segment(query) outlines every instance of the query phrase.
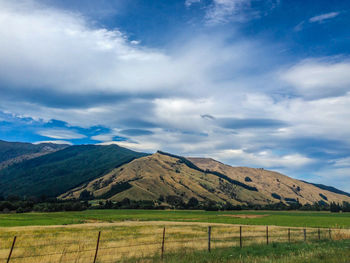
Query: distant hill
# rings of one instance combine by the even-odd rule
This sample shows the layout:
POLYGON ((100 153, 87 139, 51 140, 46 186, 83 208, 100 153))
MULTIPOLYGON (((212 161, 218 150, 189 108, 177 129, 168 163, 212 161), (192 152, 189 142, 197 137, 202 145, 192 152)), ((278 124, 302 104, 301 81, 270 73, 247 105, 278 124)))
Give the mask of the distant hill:
POLYGON ((297 200, 302 204, 318 202, 333 202, 341 203, 344 201, 350 201, 349 194, 334 188, 325 186, 312 184, 289 177, 279 173, 258 168, 238 167, 233 167, 209 158, 188 158, 191 162, 203 170, 214 171, 224 174, 233 179, 248 184, 249 186, 256 187, 260 193, 264 194, 267 198, 278 201, 282 201, 287 203, 297 200))
POLYGON ((102 176, 114 168, 147 154, 135 152, 115 145, 104 146, 98 145, 80 145, 78 146, 71 146, 55 152, 29 160, 21 162, 0 170, 0 195, 4 195, 37 196, 41 195, 52 196, 57 196, 81 184, 102 176))
POLYGON ((264 196, 253 188, 247 189, 243 183, 237 184, 227 178, 223 178, 215 174, 210 173, 206 173, 197 168, 189 161, 182 157, 159 152, 152 155, 137 159, 118 168, 113 170, 105 175, 90 182, 67 192, 59 197, 64 199, 79 198, 81 194, 84 190, 88 191, 93 194, 96 199, 107 199, 117 201, 127 198, 134 200, 155 200, 163 198, 165 202, 171 202, 166 199, 168 198, 173 200, 180 199, 187 202, 192 196, 201 201, 224 202, 228 201, 232 204, 251 203, 264 204, 268 202, 264 196))
POLYGON ((63 149, 70 145, 59 144, 47 143, 36 144, 17 142, 9 142, 0 140, 0 169, 4 168, 13 164, 18 163, 22 161, 34 158, 50 153, 63 149))
POLYGON ((350 197, 350 193, 345 192, 334 187, 321 184, 316 184, 304 181, 302 181, 308 184, 314 185, 315 186, 321 189, 329 191, 335 193, 348 196, 350 197))
POLYGON ((32 155, 28 161, 24 159, 0 170, 0 195, 39 196, 58 197, 62 199, 99 199, 117 201, 121 201, 126 198, 137 201, 156 201, 164 205, 179 207, 176 203, 186 203, 195 198, 199 202, 207 204, 229 203, 233 205, 266 205, 282 203, 287 204, 323 204, 332 202, 341 203, 345 201, 350 202, 350 194, 332 187, 304 182, 279 173, 262 169, 243 167, 233 167, 209 158, 187 158, 159 151, 151 155, 137 152, 115 145, 92 145, 64 146, 48 144, 37 145, 16 143, 9 143, 0 141, 0 149, 1 157, 4 162, 27 155, 32 155), (43 156, 32 156, 36 154, 43 156))
POLYGON ((348 196, 332 192, 278 173, 261 169, 242 167, 233 167, 223 164, 212 159, 200 158, 186 158, 162 152, 158 152, 152 155, 140 158, 115 169, 105 175, 71 190, 60 196, 60 198, 67 199, 79 198, 83 192, 92 194, 95 199, 107 199, 119 202, 125 198, 132 200, 162 200, 169 204, 167 198, 173 200, 181 200, 186 203, 190 198, 195 197, 198 201, 223 203, 228 202, 234 205, 243 204, 259 204, 264 205, 282 202, 288 204, 299 202, 303 204, 319 202, 324 203, 350 201, 348 196))

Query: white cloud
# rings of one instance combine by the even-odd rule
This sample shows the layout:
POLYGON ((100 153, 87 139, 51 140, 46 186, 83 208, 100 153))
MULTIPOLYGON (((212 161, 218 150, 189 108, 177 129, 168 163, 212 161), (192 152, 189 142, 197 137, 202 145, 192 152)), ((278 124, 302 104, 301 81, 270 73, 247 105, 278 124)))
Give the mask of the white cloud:
POLYGON ((349 167, 339 168, 329 167, 327 168, 322 170, 316 173, 317 177, 312 178, 312 182, 315 183, 319 183, 333 186, 338 188, 344 191, 350 192, 350 169, 349 167))
POLYGON ((245 22, 252 19, 255 19, 267 14, 270 10, 274 9, 279 3, 279 0, 263 1, 259 1, 259 8, 255 7, 252 0, 212 0, 211 3, 207 7, 205 17, 207 24, 212 25, 223 24, 234 21, 235 22, 245 22))
POLYGON ((350 90, 350 62, 346 60, 334 62, 323 59, 307 59, 289 69, 281 74, 281 79, 294 87, 297 93, 308 98, 317 98, 331 96, 336 96, 344 94, 350 90))
POLYGON ((208 10, 206 16, 206 20, 211 24, 218 24, 225 23, 232 20, 241 21, 246 19, 246 15, 242 13, 242 9, 249 7, 251 0, 213 0, 213 4, 212 5, 208 10))
POLYGON ((175 86, 182 86, 191 81, 191 76, 195 73, 200 76, 202 72, 196 72, 196 66, 188 71, 191 66, 185 67, 163 52, 138 46, 139 42, 129 41, 125 35, 117 30, 112 31, 104 28, 93 28, 84 18, 79 15, 45 7, 29 2, 22 6, 19 2, 0 0, 0 79, 12 86, 34 90, 46 87, 58 92, 78 93, 97 92, 148 92, 161 89, 162 90, 175 86))
POLYGON ((159 145, 155 143, 139 142, 135 142, 117 141, 111 141, 107 142, 100 143, 97 145, 109 145, 116 144, 116 145, 137 151, 152 152, 152 153, 159 149, 159 145))
POLYGON ((334 18, 340 14, 339 12, 331 12, 329 13, 323 14, 315 16, 310 18, 309 21, 310 23, 314 23, 316 22, 320 23, 326 20, 328 20, 332 18, 334 18))
MULTIPOLYGON (((0 80, 7 85, 1 85, 0 109, 23 116, 45 121, 52 119, 65 121, 73 126, 88 127, 101 125, 111 129, 110 133, 91 137, 108 145, 121 129, 133 128, 120 121, 123 119, 138 118, 145 122, 154 123, 151 134, 128 138, 126 142, 112 142, 139 151, 153 152, 159 149, 179 154, 214 157, 231 164, 264 167, 286 166, 292 172, 295 165, 301 168, 313 164, 314 160, 310 158, 299 149, 289 151, 281 144, 291 138, 308 137, 322 139, 340 139, 344 144, 350 143, 348 122, 350 118, 349 61, 345 59, 307 59, 276 74, 273 67, 280 67, 279 49, 271 43, 261 43, 257 40, 242 41, 240 35, 235 35, 228 41, 225 35, 200 36, 192 33, 172 48, 168 46, 161 50, 150 49, 139 43, 129 41, 126 35, 117 30, 113 31, 91 25, 87 19, 79 15, 31 4, 17 6, 22 2, 0 0, 0 80), (284 121, 287 126, 252 130, 225 129, 216 124, 219 118, 256 119, 270 119, 284 121), (74 102, 81 102, 89 92, 94 101, 95 94, 106 94, 107 102, 102 99, 98 103, 75 106, 74 102), (108 100, 111 94, 133 93, 134 97, 112 101, 108 100), (63 100, 73 100, 71 107, 62 106, 56 99, 56 93, 62 94, 63 100), (45 96, 40 91, 55 95, 46 104, 41 101, 45 96), (290 96, 290 87, 296 97, 278 95, 281 90, 290 96), (7 86, 13 91, 11 99, 6 98, 7 86), (201 115, 210 115, 216 118, 202 118, 201 115), (17 95, 28 94, 18 99, 17 95)), ((232 19, 245 19, 241 11, 249 7, 250 1, 216 0, 207 10, 207 20, 216 23, 224 23, 232 19)), ((40 130, 41 135, 60 140, 85 138, 81 133, 59 129, 40 130)))
POLYGON ((350 168, 350 157, 345 157, 347 158, 343 158, 336 160, 335 159, 334 165, 335 167, 340 168, 346 168, 344 167, 350 168))
POLYGON ((274 168, 278 167, 289 168, 295 168, 302 167, 306 165, 311 164, 313 160, 305 156, 299 154, 277 155, 274 154, 270 151, 263 151, 255 153, 251 153, 247 152, 243 149, 227 149, 218 152, 213 155, 219 159, 224 160, 238 166, 250 166, 266 168, 274 168))
POLYGON ((115 136, 115 134, 111 133, 109 134, 103 134, 92 136, 91 139, 93 140, 105 142, 108 141, 112 141, 115 136))
POLYGON ((39 135, 51 138, 58 139, 79 139, 86 138, 86 136, 72 130, 64 129, 47 129, 45 130, 41 130, 37 132, 39 135))
POLYGON ((194 4, 197 3, 201 2, 201 0, 186 0, 185 2, 185 6, 188 7, 189 7, 194 4))
POLYGON ((38 144, 47 143, 60 144, 73 145, 72 143, 68 141, 58 140, 50 140, 48 141, 40 141, 32 143, 34 144, 38 144))

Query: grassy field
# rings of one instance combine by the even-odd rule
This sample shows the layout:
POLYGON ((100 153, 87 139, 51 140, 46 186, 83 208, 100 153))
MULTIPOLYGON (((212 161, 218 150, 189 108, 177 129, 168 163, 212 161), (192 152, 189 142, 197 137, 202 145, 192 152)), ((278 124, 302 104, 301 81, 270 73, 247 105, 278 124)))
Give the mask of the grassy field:
POLYGON ((350 228, 350 213, 309 212, 293 211, 243 211, 223 212, 168 210, 164 211, 160 210, 86 210, 88 211, 76 212, 38 213, 10 214, 0 214, 0 227, 30 226, 33 225, 56 225, 79 224, 89 222, 109 222, 132 221, 165 221, 188 222, 198 222, 255 225, 265 225, 288 226, 295 227, 350 228))
POLYGON ((323 212, 307 212, 285 211, 281 212, 263 211, 216 212, 196 211, 115 210, 89 210, 80 212, 10 214, 0 214, 0 261, 5 261, 9 253, 14 236, 17 237, 11 261, 17 263, 56 263, 73 262, 78 263, 93 262, 98 233, 101 232, 100 247, 97 262, 153 262, 158 260, 161 249, 163 230, 165 226, 165 262, 292 262, 347 262, 333 259, 341 259, 349 254, 349 242, 344 240, 350 240, 350 214, 334 214, 323 212), (212 226, 211 239, 212 253, 208 254, 208 226, 212 226), (242 241, 243 249, 240 249, 240 225, 242 225, 242 241), (267 247, 266 225, 268 225, 269 244, 267 247), (304 228, 306 228, 306 242, 304 242, 304 228), (287 234, 290 230, 290 240, 287 234), (332 228, 331 235, 328 228, 332 228), (315 260, 321 258, 325 261, 315 260))
POLYGON ((125 260, 124 262, 133 263, 144 262, 165 262, 172 263, 199 262, 203 263, 207 262, 256 263, 269 263, 267 262, 281 263, 348 263, 350 256, 350 241, 347 240, 333 242, 325 241, 314 243, 297 243, 291 244, 279 243, 275 243, 270 246, 258 245, 254 245, 244 248, 223 248, 215 249, 210 253, 203 251, 199 251, 187 253, 182 252, 170 253, 164 256, 164 260, 162 261, 158 255, 150 258, 125 260))
MULTIPOLYGON (((79 263, 92 262, 94 255, 98 234, 101 230, 98 259, 100 263, 111 262, 127 261, 131 258, 148 259, 160 254, 162 243, 163 230, 165 226, 165 255, 189 253, 196 251, 206 251, 208 246, 208 226, 211 225, 211 247, 214 251, 219 249, 240 247, 240 229, 238 225, 225 224, 190 222, 149 221, 145 222, 126 221, 111 223, 89 223, 77 225, 59 226, 33 226, 0 228, 0 261, 4 261, 9 253, 14 236, 17 237, 11 261, 18 263, 55 263, 72 262, 79 263)), ((244 248, 256 244, 266 244, 266 226, 250 226, 242 226, 242 244, 244 248)), ((269 247, 275 243, 289 243, 287 227, 269 226, 269 247)), ((320 238, 318 238, 318 229, 307 228, 307 243, 317 242, 321 240, 330 240, 328 229, 320 229, 320 238)), ((303 228, 290 228, 290 243, 300 243, 304 241, 303 228)), ((346 229, 333 230, 331 235, 332 241, 350 238, 350 230, 346 229)))

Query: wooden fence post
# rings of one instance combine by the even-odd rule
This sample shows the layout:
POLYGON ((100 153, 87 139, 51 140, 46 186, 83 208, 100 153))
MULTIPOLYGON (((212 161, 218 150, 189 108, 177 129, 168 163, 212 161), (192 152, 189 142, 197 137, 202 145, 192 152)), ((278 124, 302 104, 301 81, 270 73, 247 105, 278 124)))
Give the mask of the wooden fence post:
POLYGON ((304 231, 304 242, 306 242, 306 230, 305 227, 303 233, 304 231))
POLYGON ((269 239, 268 226, 266 226, 266 242, 267 246, 269 243, 269 239))
POLYGON ((318 240, 320 240, 321 239, 320 234, 320 228, 318 228, 318 240))
POLYGON ((240 248, 242 248, 242 226, 240 226, 240 248))
POLYGON ((332 240, 331 229, 330 227, 329 230, 329 239, 332 240))
POLYGON ((208 226, 208 251, 211 252, 211 226, 208 226))
POLYGON ((290 228, 288 228, 288 241, 290 244, 291 241, 290 228))
POLYGON ((164 253, 165 239, 165 228, 164 226, 163 231, 162 245, 161 250, 161 259, 163 259, 164 253))
POLYGON ((96 249, 93 263, 96 263, 98 252, 100 239, 101 231, 99 231, 98 236, 96 247, 96 249))
POLYGON ((16 240, 16 236, 14 236, 14 237, 10 251, 8 256, 7 263, 9 263, 11 258, 12 253, 15 245, 16 240))

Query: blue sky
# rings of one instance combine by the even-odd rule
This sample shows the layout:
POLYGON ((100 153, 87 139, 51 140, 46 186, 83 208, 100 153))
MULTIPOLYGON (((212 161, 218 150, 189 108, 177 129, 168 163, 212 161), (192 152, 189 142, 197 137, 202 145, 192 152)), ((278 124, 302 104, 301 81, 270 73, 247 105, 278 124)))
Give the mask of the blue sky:
POLYGON ((262 167, 278 171, 297 178, 332 185, 350 192, 350 27, 350 3, 346 1, 220 0, 169 0, 165 1, 117 0, 22 0, 16 1, 0 0, 0 140, 33 142, 50 141, 73 144, 98 143, 106 144, 115 143, 135 150, 153 152, 159 149, 181 155, 211 157, 235 166, 262 167))

